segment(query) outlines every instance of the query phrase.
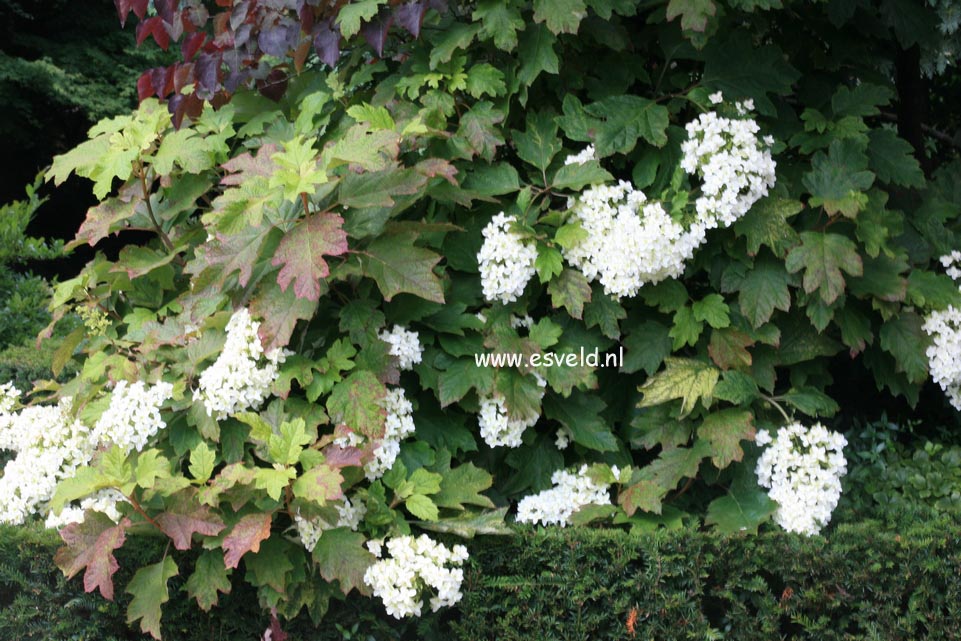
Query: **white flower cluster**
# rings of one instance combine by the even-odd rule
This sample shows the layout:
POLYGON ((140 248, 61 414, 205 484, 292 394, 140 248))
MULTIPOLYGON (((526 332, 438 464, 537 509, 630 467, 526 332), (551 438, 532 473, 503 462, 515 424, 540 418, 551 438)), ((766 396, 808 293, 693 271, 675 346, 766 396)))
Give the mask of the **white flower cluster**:
MULTIPOLYGON (((73 476, 78 468, 87 464, 93 454, 94 443, 86 426, 70 417, 71 399, 65 398, 56 405, 27 407, 15 413, 0 412, 0 448, 15 451, 17 456, 5 464, 0 482, 0 523, 22 524, 32 513, 44 514, 60 480, 73 476)), ((15 390, 5 386, 1 407, 13 409, 10 399, 16 397, 15 390)))
MULTIPOLYGON (((495 392, 492 396, 481 397, 478 418, 481 436, 490 447, 504 446, 513 448, 522 445, 522 435, 526 429, 533 426, 540 418, 539 413, 519 418, 510 418, 507 409, 504 398, 495 392)), ((546 380, 535 373, 534 375, 541 390, 541 398, 546 390, 546 380)))
POLYGON ((463 571, 460 566, 468 559, 468 553, 464 545, 455 545, 450 549, 424 535, 417 537, 409 536, 394 537, 386 542, 388 557, 382 559, 382 545, 376 541, 368 541, 368 548, 379 560, 370 566, 364 574, 364 583, 371 587, 374 595, 382 599, 388 614, 398 619, 408 616, 421 616, 423 595, 429 589, 435 591, 429 602, 432 611, 457 603, 462 597, 460 589, 463 579, 463 571))
POLYGON ((46 527, 52 529, 60 529, 72 523, 83 523, 86 511, 90 510, 102 513, 116 523, 120 521, 122 515, 117 507, 121 503, 126 502, 126 498, 117 490, 109 488, 98 492, 81 500, 79 506, 69 505, 64 507, 59 514, 49 512, 44 523, 46 527))
MULTIPOLYGON (((931 312, 926 319, 922 329, 932 338, 932 344, 927 348, 926 353, 932 378, 944 391, 953 407, 961 412, 961 310, 949 305, 946 309, 931 312)), ((961 251, 954 250, 951 254, 941 257, 941 262, 950 277, 955 280, 961 280, 961 251)))
MULTIPOLYGON (((541 524, 546 525, 556 524, 563 527, 568 524, 573 513, 587 505, 610 505, 609 485, 595 482, 587 474, 588 466, 584 464, 576 474, 563 470, 555 471, 551 479, 554 487, 536 494, 525 497, 518 504, 517 522, 541 524)), ((615 477, 619 476, 619 471, 612 467, 615 477)))
POLYGON ((363 503, 352 504, 350 499, 346 497, 335 505, 338 515, 337 521, 332 524, 320 517, 308 519, 303 517, 298 513, 293 517, 297 532, 302 544, 306 550, 312 552, 323 533, 327 530, 337 528, 346 527, 356 531, 366 514, 367 508, 363 503))
POLYGON ((556 431, 555 446, 560 450, 565 450, 569 445, 570 441, 573 437, 573 435, 569 429, 562 426, 556 431))
MULTIPOLYGON (((388 391, 383 403, 386 413, 385 433, 382 439, 376 444, 373 454, 373 458, 365 464, 365 474, 367 479, 372 481, 379 478, 391 468, 399 454, 401 441, 415 432, 415 426, 412 415, 413 411, 412 405, 406 397, 404 389, 397 387, 388 391)), ((365 439, 363 435, 352 432, 346 436, 335 439, 334 443, 342 447, 356 447, 362 445, 365 439)))
POLYGON ((566 260, 582 271, 586 278, 599 281, 607 294, 620 298, 634 296, 645 283, 655 284, 667 278, 678 277, 683 273, 685 263, 704 239, 704 226, 696 223, 688 230, 671 218, 660 203, 646 203, 646 195, 625 181, 621 181, 615 185, 597 185, 589 188, 570 204, 573 218, 586 233, 586 237, 563 251, 566 260))
MULTIPOLYGON (((723 117, 713 111, 702 114, 686 125, 688 138, 682 145, 682 168, 690 174, 701 177, 701 196, 697 198, 695 205, 699 220, 709 229, 728 226, 747 212, 755 202, 768 194, 768 190, 774 186, 776 164, 769 151, 774 139, 768 137, 760 141, 757 134, 760 129, 756 121, 747 115, 754 109, 753 101, 746 101, 734 103, 740 118, 723 117)), ((724 100, 719 92, 709 97, 716 105, 724 100)))
POLYGON ((769 489, 768 494, 779 506, 774 518, 785 530, 810 535, 817 534, 829 521, 841 495, 841 478, 847 470, 843 449, 847 442, 843 435, 827 430, 820 422, 808 429, 797 422, 780 428, 774 438, 767 431, 759 431, 755 442, 761 446, 767 445, 756 466, 759 485, 769 489))
POLYGON ((133 450, 141 451, 146 445, 149 438, 167 426, 160 414, 160 405, 172 396, 173 386, 169 383, 162 381, 148 387, 141 381, 130 384, 121 379, 116 385, 111 395, 109 408, 101 415, 92 433, 94 442, 117 445, 126 452, 133 450))
POLYGON ((536 246, 508 228, 517 220, 514 216, 506 216, 503 212, 496 215, 483 230, 484 242, 477 256, 482 282, 483 294, 488 301, 498 300, 504 303, 515 302, 523 292, 530 278, 535 275, 536 246))
POLYGON ((395 325, 391 331, 385 330, 379 334, 379 338, 390 346, 389 354, 398 358, 400 370, 411 370, 414 364, 420 363, 422 359, 423 348, 420 342, 418 333, 407 329, 399 325, 395 325))
POLYGON ((260 406, 268 395, 270 386, 277 377, 278 370, 286 355, 283 349, 275 349, 265 354, 258 334, 259 322, 253 321, 247 309, 242 308, 233 314, 226 327, 227 336, 223 350, 217 360, 200 375, 199 389, 194 396, 203 402, 208 415, 220 420, 241 411, 260 406))
POLYGON ((567 156, 564 162, 565 165, 579 164, 579 165, 596 159, 596 152, 594 144, 589 145, 580 152, 576 154, 567 156))

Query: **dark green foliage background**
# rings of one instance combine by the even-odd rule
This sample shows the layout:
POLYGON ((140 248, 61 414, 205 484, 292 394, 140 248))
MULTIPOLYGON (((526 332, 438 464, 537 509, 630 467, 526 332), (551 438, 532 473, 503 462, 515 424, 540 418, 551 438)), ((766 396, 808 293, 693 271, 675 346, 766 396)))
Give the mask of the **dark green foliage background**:
MULTIPOLYGON (((463 601, 454 609, 412 621, 388 620, 377 600, 332 601, 330 614, 316 630, 304 615, 285 625, 291 641, 343 639, 338 627, 357 630, 353 639, 441 639, 462 641, 656 639, 660 641, 717 638, 747 640, 792 639, 818 641, 857 639, 954 639, 961 624, 961 533, 956 522, 926 517, 916 525, 887 530, 876 520, 840 526, 827 537, 805 538, 780 532, 724 537, 686 529, 634 536, 622 531, 581 529, 543 531, 521 530, 511 537, 493 537, 473 542, 463 601), (627 633, 626 622, 632 607, 637 611, 636 637, 627 633)), ((56 534, 27 528, 0 527, 0 638, 33 640, 92 639, 107 641, 142 638, 124 624, 125 594, 113 604, 83 592, 79 582, 66 583, 51 560, 58 543, 56 534)), ((165 607, 165 634, 179 641, 214 641, 257 638, 266 624, 251 603, 256 597, 252 588, 235 579, 231 595, 210 615, 202 614, 181 590, 183 576, 170 581, 171 600, 165 607)), ((160 539, 149 539, 120 551, 121 574, 156 558, 164 548, 160 539)), ((905 520, 931 515, 901 513, 905 520)))

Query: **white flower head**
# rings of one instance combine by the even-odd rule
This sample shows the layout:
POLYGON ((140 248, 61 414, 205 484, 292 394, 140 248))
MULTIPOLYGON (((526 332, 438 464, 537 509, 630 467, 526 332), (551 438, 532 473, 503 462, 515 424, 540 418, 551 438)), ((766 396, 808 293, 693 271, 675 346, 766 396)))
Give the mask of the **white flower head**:
POLYGON ((167 426, 160 413, 160 406, 172 396, 173 388, 171 384, 162 381, 148 387, 142 380, 129 385, 127 381, 120 380, 111 394, 109 407, 101 416, 93 430, 93 437, 96 442, 106 444, 116 444, 126 452, 133 450, 142 451, 150 438, 167 426))
MULTIPOLYGON (((519 447, 522 443, 522 436, 526 429, 535 425, 541 416, 535 412, 528 416, 510 417, 504 398, 499 394, 495 393, 489 396, 485 396, 480 399, 480 411, 478 415, 478 420, 481 436, 490 447, 519 447)), ((546 380, 539 375, 534 374, 541 391, 541 399, 546 389, 546 380)))
POLYGON ((535 275, 536 246, 516 232, 510 230, 510 225, 516 222, 516 216, 506 216, 503 212, 494 217, 482 232, 485 240, 477 256, 480 272, 484 297, 489 301, 514 302, 521 296, 528 282, 535 275))
POLYGON ((579 153, 567 156, 564 162, 565 165, 579 164, 583 164, 592 160, 596 160, 596 153, 595 146, 592 144, 586 147, 579 153))
POLYGON ((368 541, 368 547, 375 556, 382 557, 386 546, 386 556, 378 560, 367 569, 364 576, 364 583, 372 588, 373 595, 381 598, 388 614, 398 619, 409 616, 421 616, 424 596, 431 594, 429 602, 432 612, 457 603, 463 597, 460 590, 463 579, 463 571, 461 567, 468 557, 467 549, 462 544, 449 548, 423 535, 416 538, 408 535, 391 538, 384 545, 379 541, 368 541))
POLYGON ((768 444, 757 462, 756 471, 759 485, 768 489, 768 494, 779 506, 774 518, 785 530, 810 535, 817 534, 829 521, 841 495, 841 478, 846 472, 846 461, 842 450, 847 443, 843 435, 829 430, 819 423, 807 428, 797 422, 780 428, 772 439, 769 435, 757 440, 760 445, 768 444))
POLYGON ((245 410, 259 407, 268 396, 270 387, 278 375, 279 365, 285 361, 286 353, 283 349, 275 349, 265 354, 258 332, 260 324, 252 319, 247 309, 243 308, 233 314, 226 327, 227 336, 223 350, 215 362, 201 374, 195 397, 202 401, 208 415, 220 420, 245 410))
POLYGON ((553 473, 551 480, 554 486, 537 494, 526 496, 518 503, 517 522, 566 526, 574 512, 587 505, 610 505, 609 485, 597 482, 590 478, 587 465, 583 465, 576 474, 561 469, 553 473))
POLYGON ((400 325, 395 325, 391 331, 384 330, 379 334, 379 338, 390 346, 389 354, 398 358, 398 365, 401 370, 411 370, 414 364, 419 364, 422 359, 423 349, 417 332, 408 330, 400 325))

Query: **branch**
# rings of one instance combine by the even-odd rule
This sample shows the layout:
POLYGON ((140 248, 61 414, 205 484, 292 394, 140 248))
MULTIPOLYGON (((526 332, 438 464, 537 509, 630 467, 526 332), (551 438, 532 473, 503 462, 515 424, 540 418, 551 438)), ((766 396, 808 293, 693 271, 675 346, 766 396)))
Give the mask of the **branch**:
POLYGON ((143 199, 145 203, 148 215, 154 227, 154 229, 160 237, 167 250, 172 252, 174 248, 173 244, 168 235, 164 232, 153 211, 146 182, 146 170, 144 165, 140 163, 138 173, 142 189, 143 199))

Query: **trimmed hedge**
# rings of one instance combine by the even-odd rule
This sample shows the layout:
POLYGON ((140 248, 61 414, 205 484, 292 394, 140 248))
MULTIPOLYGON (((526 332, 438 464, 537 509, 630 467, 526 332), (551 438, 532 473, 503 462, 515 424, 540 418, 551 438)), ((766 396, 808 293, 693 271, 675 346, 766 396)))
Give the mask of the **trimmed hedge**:
MULTIPOLYGON (((336 639, 551 640, 655 639, 659 641, 718 638, 743 640, 798 639, 823 641, 865 639, 896 641, 915 639, 956 639, 961 626, 961 528, 947 520, 917 524, 895 534, 872 522, 838 526, 826 537, 805 538, 781 532, 725 537, 689 529, 634 535, 618 530, 519 530, 515 536, 474 540, 460 607, 403 623, 386 616, 377 600, 354 599, 332 603, 330 612, 318 629, 305 616, 287 626, 291 641, 336 639)), ((123 622, 128 595, 118 595, 116 604, 83 593, 79 579, 66 583, 51 561, 59 540, 54 533, 24 528, 0 527, 0 639, 117 641, 142 638, 123 622)), ((259 638, 267 623, 253 604, 257 596, 235 574, 233 591, 210 616, 200 612, 182 590, 185 564, 180 577, 170 582, 171 598, 163 618, 164 638, 176 641, 211 641, 259 638)), ((118 552, 122 572, 163 555, 162 542, 147 539, 118 552)))

